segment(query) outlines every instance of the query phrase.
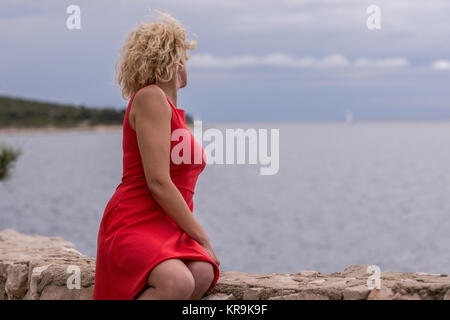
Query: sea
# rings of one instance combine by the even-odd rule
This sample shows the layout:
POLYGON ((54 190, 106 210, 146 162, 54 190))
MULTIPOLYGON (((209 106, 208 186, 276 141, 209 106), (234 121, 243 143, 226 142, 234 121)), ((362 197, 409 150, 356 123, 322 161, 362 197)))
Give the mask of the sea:
MULTIPOLYGON (((279 160, 276 172, 261 174, 262 163, 258 157, 256 163, 232 164, 209 163, 199 177, 194 198, 194 214, 206 231, 221 262, 221 270, 261 273, 293 273, 303 270, 316 270, 325 274, 339 271, 352 264, 375 264, 383 271, 406 271, 450 274, 450 122, 441 121, 411 122, 295 123, 255 123, 209 124, 203 129, 214 128, 224 133, 228 129, 278 130, 278 141, 272 140, 268 149, 279 160)), ((12 228, 23 233, 62 237, 74 243, 80 252, 95 258, 98 228, 106 205, 122 178, 122 134, 121 130, 112 132, 95 131, 0 134, 0 144, 18 148, 22 151, 8 179, 0 182, 0 229, 12 228)))

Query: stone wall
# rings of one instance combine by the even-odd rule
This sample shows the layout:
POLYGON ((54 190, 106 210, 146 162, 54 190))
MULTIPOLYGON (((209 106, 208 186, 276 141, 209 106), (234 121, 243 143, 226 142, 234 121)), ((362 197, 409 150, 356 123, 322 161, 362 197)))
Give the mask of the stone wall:
MULTIPOLYGON (((450 276, 438 274, 387 272, 381 272, 380 289, 369 289, 367 283, 368 278, 367 269, 368 265, 353 265, 341 271, 327 275, 314 271, 303 270, 293 274, 272 273, 268 274, 254 274, 241 272, 223 271, 215 288, 205 299, 212 300, 225 300, 242 299, 247 300, 264 299, 290 300, 369 299, 450 299, 450 276)), ((30 299, 37 300, 60 299, 92 299, 95 271, 95 260, 78 252, 73 244, 58 237, 46 237, 22 234, 9 229, 0 232, 0 300, 9 299, 30 299)))

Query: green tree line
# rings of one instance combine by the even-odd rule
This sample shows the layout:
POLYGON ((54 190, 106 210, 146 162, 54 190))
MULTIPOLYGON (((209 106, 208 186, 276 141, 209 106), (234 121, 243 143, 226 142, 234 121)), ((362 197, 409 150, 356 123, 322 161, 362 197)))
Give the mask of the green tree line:
MULTIPOLYGON (((122 124, 125 113, 125 109, 118 110, 110 107, 100 108, 94 108, 83 106, 77 106, 71 105, 37 101, 26 99, 4 96, 0 96, 0 128, 16 127, 19 128, 42 127, 46 126, 59 127, 73 127, 81 125, 105 125, 122 124)), ((191 115, 186 115, 186 122, 191 123, 193 122, 191 115)))
POLYGON ((84 106, 78 106, 68 105, 46 102, 42 102, 18 98, 0 96, 0 127, 40 127, 44 126, 65 127, 76 126, 82 124, 90 125, 103 124, 122 124, 125 110, 118 110, 111 108, 88 108, 84 106))

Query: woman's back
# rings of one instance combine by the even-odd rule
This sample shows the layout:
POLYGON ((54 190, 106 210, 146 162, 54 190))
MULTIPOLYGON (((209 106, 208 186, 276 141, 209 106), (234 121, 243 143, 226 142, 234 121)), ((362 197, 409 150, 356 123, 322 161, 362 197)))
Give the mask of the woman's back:
MULTIPOLYGON (((129 117, 135 95, 130 100, 125 115, 123 125, 123 169, 122 180, 106 206, 100 228, 98 240, 96 285, 94 292, 94 299, 133 299, 144 287, 148 272, 156 265, 164 260, 175 257, 187 259, 208 261, 215 265, 215 279, 210 288, 214 288, 219 276, 219 269, 200 244, 187 235, 162 209, 152 195, 148 187, 143 164, 135 130, 130 126, 129 117), (123 279, 110 280, 118 277, 123 279)), ((198 176, 203 170, 206 165, 203 150, 186 126, 184 110, 176 108, 166 96, 171 109, 171 145, 170 176, 173 182, 180 192, 192 212, 194 191, 198 176), (179 163, 179 159, 190 159, 189 163, 179 163), (191 152, 190 156, 186 157, 183 152, 191 152), (200 163, 195 163, 197 159, 201 159, 200 163), (188 148, 179 148, 183 145, 188 148)))

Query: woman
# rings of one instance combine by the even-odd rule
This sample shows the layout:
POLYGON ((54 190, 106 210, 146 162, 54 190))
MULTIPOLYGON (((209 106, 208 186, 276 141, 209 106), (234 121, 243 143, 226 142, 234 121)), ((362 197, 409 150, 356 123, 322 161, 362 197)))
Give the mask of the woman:
POLYGON ((214 252, 208 236, 193 214, 193 193, 198 176, 206 165, 203 150, 186 127, 184 110, 177 108, 177 90, 187 85, 187 51, 195 48, 196 42, 186 40, 186 31, 169 14, 163 14, 163 21, 141 25, 131 32, 123 48, 117 65, 118 81, 124 98, 130 98, 123 125, 123 173, 122 180, 106 206, 99 230, 94 299, 199 299, 214 288, 219 276, 219 260, 214 252), (192 144, 190 148, 183 149, 179 154, 185 159, 183 152, 191 152, 190 157, 194 159, 195 152, 201 152, 201 161, 174 162, 174 146, 184 141, 192 144), (172 134, 176 130, 184 130, 187 134, 178 140, 172 134))

